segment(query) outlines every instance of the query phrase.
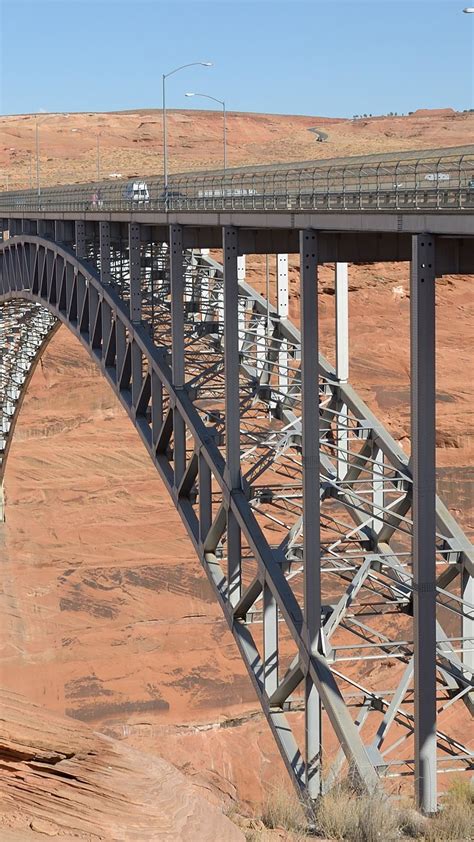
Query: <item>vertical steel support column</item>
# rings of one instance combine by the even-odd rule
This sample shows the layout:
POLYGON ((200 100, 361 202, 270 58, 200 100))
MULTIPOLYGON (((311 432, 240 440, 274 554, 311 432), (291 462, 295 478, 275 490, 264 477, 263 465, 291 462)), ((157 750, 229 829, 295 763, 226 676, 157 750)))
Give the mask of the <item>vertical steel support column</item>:
POLYGON ((415 728, 415 786, 417 803, 425 813, 435 812, 437 806, 436 763, 436 554, 435 537, 436 533, 435 418, 435 243, 433 235, 413 235, 412 247, 410 312, 411 342, 411 456, 413 480, 413 536, 412 540, 413 574, 415 728))
POLYGON ((384 455, 382 450, 374 443, 372 454, 373 461, 372 468, 373 473, 372 488, 372 503, 373 507, 372 528, 375 532, 379 532, 382 528, 384 524, 383 519, 383 514, 380 510, 384 507, 384 455))
MULTIPOLYGON (((226 225, 223 229, 223 238, 224 316, 225 399, 226 451, 226 479, 231 490, 241 489, 240 447, 239 359, 238 328, 238 229, 226 225)), ((230 602, 233 606, 238 602, 241 592, 241 534, 237 521, 229 505, 227 516, 228 596, 230 602)))
MULTIPOLYGON (((241 349, 245 339, 246 315, 246 300, 241 298, 238 305, 239 313, 239 350, 241 349)), ((237 259, 237 270, 238 282, 240 283, 245 281, 246 271, 246 255, 239 255, 237 259)))
POLYGON ((111 255, 110 232, 110 223, 101 221, 99 224, 99 238, 100 260, 100 275, 102 283, 107 284, 111 283, 111 255))
MULTIPOLYGON (((313 653, 318 651, 320 640, 321 618, 320 569, 320 467, 319 444, 319 364, 317 274, 318 265, 317 232, 311 228, 300 232, 300 257, 301 309, 300 313, 301 339, 302 419, 303 505, 304 620, 304 632, 309 650, 313 653)), ((306 783, 310 797, 316 797, 320 794, 321 780, 320 768, 321 758, 321 704, 317 690, 307 673, 305 680, 306 783)))
MULTIPOLYGON (((339 382, 347 383, 349 375, 349 322, 348 299, 348 263, 335 263, 335 270, 336 346, 336 375, 339 382)), ((348 413, 346 404, 342 404, 339 409, 339 416, 337 426, 337 444, 338 448, 337 459, 337 474, 339 479, 343 479, 346 475, 348 464, 348 413)))
POLYGON ((56 242, 61 243, 65 241, 64 221, 60 220, 56 220, 54 223, 54 236, 56 242))
POLYGON ((339 382, 347 382, 349 375, 349 340, 348 327, 349 323, 348 318, 348 267, 347 263, 336 263, 335 272, 336 326, 336 371, 339 382))
POLYGON ((83 259, 86 258, 86 230, 85 222, 81 220, 75 222, 75 246, 76 256, 83 259))
MULTIPOLYGON (((287 319, 289 312, 288 266, 288 254, 277 254, 276 262, 277 264, 277 309, 281 319, 287 319)), ((285 339, 281 339, 278 361, 278 379, 280 392, 285 393, 287 392, 289 382, 288 361, 288 341, 285 339)))
MULTIPOLYGON (((169 225, 171 308, 172 352, 172 368, 173 384, 176 389, 183 389, 185 380, 184 349, 184 267, 183 238, 182 225, 169 225)), ((186 462, 185 427, 184 420, 175 407, 173 413, 174 457, 174 484, 177 489, 184 474, 186 462)))
MULTIPOLYGON (((37 235, 40 237, 48 237, 48 231, 46 221, 47 220, 39 219, 37 221, 37 235)), ((77 252, 77 243, 78 235, 77 224, 76 222, 74 227, 75 231, 75 245, 76 255, 79 256, 77 252)))
POLYGON ((129 257, 130 279, 130 317, 133 324, 138 324, 141 322, 142 310, 142 302, 140 276, 140 226, 136 223, 129 223, 129 257))
POLYGON ((470 670, 474 672, 474 608, 470 607, 474 605, 474 578, 470 574, 468 569, 463 564, 461 575, 461 595, 468 605, 463 606, 462 632, 464 653, 461 659, 470 670))
POLYGON ((238 281, 241 282, 245 281, 246 271, 246 259, 245 255, 239 255, 237 261, 237 265, 238 281))

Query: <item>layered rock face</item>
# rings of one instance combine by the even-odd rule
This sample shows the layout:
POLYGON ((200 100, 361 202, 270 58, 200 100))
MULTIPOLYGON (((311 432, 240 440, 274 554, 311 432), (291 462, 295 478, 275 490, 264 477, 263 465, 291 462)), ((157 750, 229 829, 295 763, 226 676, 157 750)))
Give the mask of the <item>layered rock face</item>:
POLYGON ((127 842, 153 840, 193 842, 198 839, 203 841, 244 842, 244 835, 217 807, 209 803, 197 789, 174 767, 159 757, 136 751, 103 735, 95 733, 82 723, 53 715, 17 694, 0 690, 0 759, 2 767, 0 782, 0 833, 3 839, 25 839, 70 834, 70 838, 86 840, 114 840, 127 842))

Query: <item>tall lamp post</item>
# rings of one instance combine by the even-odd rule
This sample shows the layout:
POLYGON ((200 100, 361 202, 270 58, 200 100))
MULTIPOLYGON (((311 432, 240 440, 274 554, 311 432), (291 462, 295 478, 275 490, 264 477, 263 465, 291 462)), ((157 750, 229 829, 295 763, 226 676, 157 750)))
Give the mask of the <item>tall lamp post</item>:
POLYGON ((187 97, 200 97, 208 99, 218 103, 222 105, 223 113, 223 148, 224 174, 227 167, 226 135, 226 110, 225 101, 209 95, 200 93, 195 93, 191 92, 184 95, 187 97))
POLYGON ((168 174, 167 151, 167 135, 166 112, 166 79, 170 76, 185 68, 193 66, 198 66, 211 67, 213 62, 192 62, 180 66, 165 74, 162 74, 162 102, 163 124, 163 161, 164 183, 164 190, 165 204, 167 207, 168 201, 168 174))

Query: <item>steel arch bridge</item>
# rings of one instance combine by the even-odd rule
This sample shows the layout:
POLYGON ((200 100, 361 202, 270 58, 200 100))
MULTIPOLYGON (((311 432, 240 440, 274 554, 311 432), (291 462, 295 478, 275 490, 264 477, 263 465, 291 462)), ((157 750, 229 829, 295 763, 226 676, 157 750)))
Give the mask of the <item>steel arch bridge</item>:
MULTIPOLYGON (((345 241, 291 221, 292 231, 260 241, 263 234, 213 220, 207 234, 193 219, 147 218, 88 219, 84 212, 49 215, 29 210, 3 218, 8 237, 0 245, 0 387, 1 401, 0 478, 3 482, 9 446, 29 378, 55 328, 63 322, 88 350, 128 413, 179 512, 227 620, 291 778, 300 792, 314 799, 336 781, 346 762, 370 792, 386 777, 414 774, 420 804, 427 810, 436 808, 436 773, 473 769, 473 750, 452 734, 453 705, 458 723, 469 722, 473 706, 473 547, 434 492, 434 282, 437 267, 451 266, 453 244, 429 234, 408 235, 412 246, 412 453, 411 462, 346 381, 344 324, 347 290, 346 264, 337 263, 339 361, 335 369, 318 353, 317 269, 337 240, 337 254, 345 258, 355 242, 351 231, 345 241), (300 254, 302 334, 288 320, 287 254, 278 254, 276 307, 245 283, 241 254, 253 250, 272 251, 277 241, 294 247, 296 233, 300 254), (222 266, 200 246, 222 246, 222 266), (331 730, 340 751, 326 755, 326 735, 331 730), (369 660, 380 663, 380 678, 375 682, 365 667, 369 660)), ((406 260, 408 237, 389 241, 387 253, 406 260)), ((465 239, 455 245, 456 266, 471 266, 465 239)), ((380 242, 370 234, 356 252, 380 255, 380 242)))

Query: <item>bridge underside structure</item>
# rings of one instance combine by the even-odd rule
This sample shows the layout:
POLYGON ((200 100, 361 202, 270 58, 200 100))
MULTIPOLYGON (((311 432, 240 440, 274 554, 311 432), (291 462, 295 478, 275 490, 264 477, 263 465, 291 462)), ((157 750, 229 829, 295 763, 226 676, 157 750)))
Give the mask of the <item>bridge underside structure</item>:
POLYGON ((91 355, 127 411, 180 514, 232 632, 294 785, 312 800, 331 786, 348 769, 371 792, 388 778, 413 775, 418 802, 427 812, 436 810, 438 774, 473 769, 473 750, 465 740, 473 710, 474 624, 474 548, 436 494, 435 457, 435 277, 445 273, 474 273, 474 241, 463 217, 458 231, 451 216, 444 231, 441 219, 387 217, 373 224, 304 214, 243 214, 36 212, 13 212, 3 219, 0 252, 0 387, 1 401, 0 478, 3 482, 9 446, 28 379, 57 325, 65 323, 91 355), (347 262, 411 260, 411 374, 412 456, 410 461, 348 383, 347 300, 347 262), (336 369, 319 354, 317 276, 319 264, 336 263, 336 369), (245 283, 245 254, 277 255, 277 286, 273 304, 245 283), (288 319, 288 252, 300 253, 301 333, 288 319), (213 259, 208 249, 222 249, 222 264, 213 259))

